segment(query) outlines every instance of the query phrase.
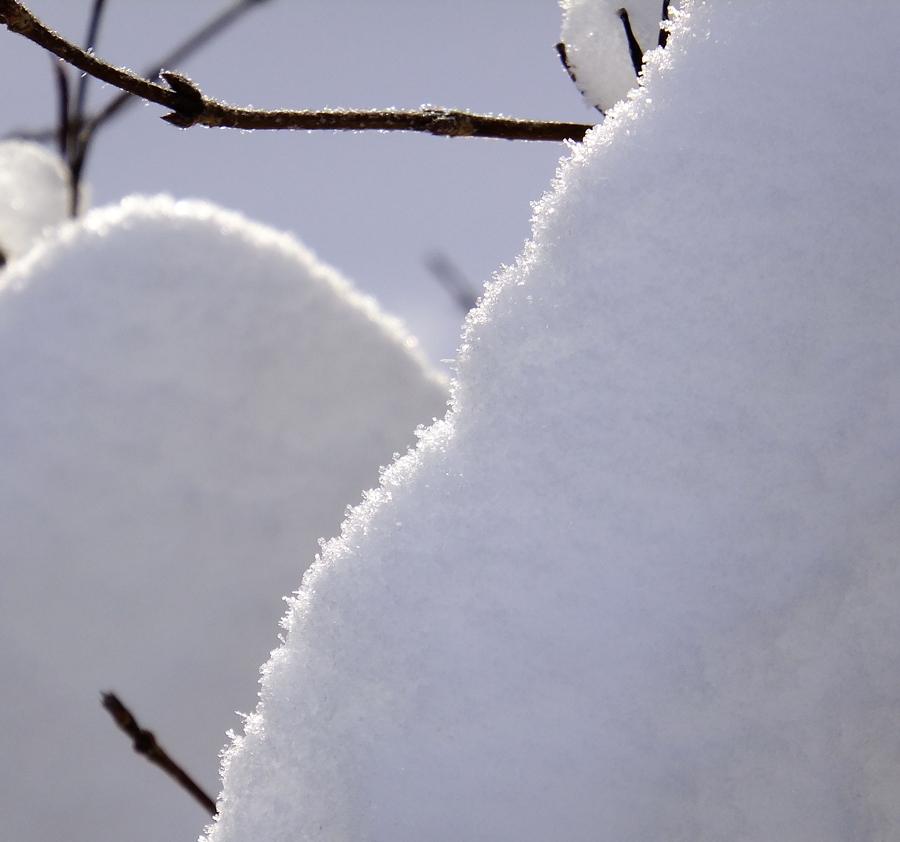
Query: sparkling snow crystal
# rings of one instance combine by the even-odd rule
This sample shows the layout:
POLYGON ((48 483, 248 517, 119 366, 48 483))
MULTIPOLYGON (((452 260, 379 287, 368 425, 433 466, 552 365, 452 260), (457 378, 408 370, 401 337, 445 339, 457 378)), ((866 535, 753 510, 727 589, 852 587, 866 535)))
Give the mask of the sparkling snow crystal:
POLYGON ((219 752, 239 710, 251 710, 256 702, 258 668, 275 644, 284 601, 314 557, 319 537, 337 534, 345 508, 378 480, 378 467, 413 442, 413 429, 446 412, 446 388, 410 350, 409 337, 294 239, 204 203, 133 197, 66 225, 0 272, 0 672, 0 838, 21 842, 65 839, 74 842, 195 840, 208 817, 162 773, 135 755, 100 705, 100 691, 114 690, 183 766, 214 794, 219 752))
POLYGON ((307 575, 289 614, 287 641, 266 666, 260 706, 226 760, 220 821, 209 831, 214 842, 415 842, 632 842, 836 842, 896 839, 900 833, 900 303, 900 71, 894 55, 894 2, 857 3, 799 1, 686 3, 667 50, 654 56, 644 89, 575 150, 537 210, 533 240, 473 314, 461 358, 454 413, 426 433, 416 453, 394 465, 307 575))

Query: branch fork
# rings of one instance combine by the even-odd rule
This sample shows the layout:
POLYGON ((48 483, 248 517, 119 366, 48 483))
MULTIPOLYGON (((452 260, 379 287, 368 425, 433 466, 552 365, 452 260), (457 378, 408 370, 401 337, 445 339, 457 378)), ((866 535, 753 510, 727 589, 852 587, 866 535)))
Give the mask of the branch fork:
POLYGON ((447 109, 427 108, 414 111, 382 110, 352 111, 346 110, 282 110, 270 111, 233 107, 204 96, 196 84, 180 73, 162 72, 166 86, 149 81, 125 69, 114 67, 59 36, 44 25, 18 0, 0 0, 0 22, 82 71, 126 92, 171 109, 162 119, 182 128, 198 125, 254 130, 273 129, 360 131, 366 130, 423 132, 445 137, 479 137, 515 140, 548 141, 582 140, 592 125, 566 122, 521 120, 447 109))

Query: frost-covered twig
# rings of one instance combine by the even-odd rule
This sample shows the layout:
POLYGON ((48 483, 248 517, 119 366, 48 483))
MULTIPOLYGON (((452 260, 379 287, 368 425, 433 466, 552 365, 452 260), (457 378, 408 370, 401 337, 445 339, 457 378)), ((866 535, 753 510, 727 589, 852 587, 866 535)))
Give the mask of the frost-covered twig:
MULTIPOLYGON (((165 68, 174 66, 188 57, 234 23, 246 12, 261 5, 269 0, 237 0, 233 4, 214 17, 186 39, 163 58, 144 71, 143 77, 150 81, 156 81, 165 68)), ((124 90, 88 121, 87 129, 92 133, 121 111, 126 106, 134 100, 131 92, 124 90)))
POLYGON ((0 0, 0 22, 86 73, 129 93, 171 109, 162 119, 184 128, 197 124, 250 130, 261 129, 416 131, 444 136, 466 136, 539 141, 581 140, 592 126, 587 124, 515 119, 430 107, 415 111, 383 110, 348 111, 344 110, 261 110, 233 107, 204 96, 195 84, 180 74, 160 73, 170 87, 153 83, 127 70, 115 67, 86 52, 49 29, 17 0, 0 0))
MULTIPOLYGON (((17 132, 9 136, 16 139, 46 141, 56 136, 61 156, 68 165, 70 177, 71 215, 76 217, 79 204, 80 184, 88 152, 98 130, 123 110, 134 98, 130 92, 122 91, 91 117, 85 115, 88 82, 92 77, 89 73, 82 74, 78 82, 74 110, 70 105, 69 81, 61 60, 55 71, 59 100, 59 123, 55 131, 17 132)), ((234 23, 248 11, 261 5, 269 0, 234 0, 234 2, 189 36, 171 52, 144 72, 144 78, 152 82, 158 79, 163 68, 184 60, 234 23)), ((94 0, 83 51, 92 56, 107 0, 94 0)))
MULTIPOLYGON (((244 14, 270 0, 235 0, 235 2, 203 25, 165 56, 145 69, 142 75, 144 79, 153 82, 160 78, 160 74, 165 67, 173 66, 187 58, 238 20, 244 14)), ((85 136, 85 146, 91 140, 96 131, 117 115, 129 104, 135 101, 135 96, 127 90, 122 91, 90 117, 84 118, 82 131, 85 136)), ((3 135, 7 138, 45 143, 54 139, 58 133, 58 128, 35 130, 19 130, 3 135)), ((83 79, 87 79, 91 74, 87 74, 83 79)))
POLYGON ((208 796, 179 765, 173 761, 157 742, 153 733, 140 727, 132 714, 112 692, 102 693, 102 703, 120 728, 132 738, 134 750, 165 771, 172 777, 200 803, 214 817, 216 813, 216 802, 208 796))

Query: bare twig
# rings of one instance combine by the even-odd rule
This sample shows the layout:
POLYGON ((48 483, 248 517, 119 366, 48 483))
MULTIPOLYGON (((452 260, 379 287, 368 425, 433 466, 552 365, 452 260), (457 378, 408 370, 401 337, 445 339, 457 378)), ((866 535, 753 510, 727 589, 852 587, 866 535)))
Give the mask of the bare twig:
POLYGON ((31 141, 42 144, 48 144, 54 141, 58 141, 59 131, 58 126, 53 128, 35 129, 18 129, 10 131, 0 136, 0 140, 10 140, 31 141))
POLYGON ((423 108, 417 111, 377 110, 267 111, 233 107, 203 96, 198 87, 181 75, 162 74, 169 88, 150 82, 128 71, 103 62, 51 31, 17 0, 0 0, 0 22, 85 72, 115 87, 172 110, 162 118, 182 128, 198 124, 207 126, 246 129, 284 129, 357 131, 368 130, 424 132, 444 136, 470 136, 520 140, 547 141, 582 140, 591 125, 548 121, 520 120, 438 108, 423 108))
MULTIPOLYGON (((631 61, 636 76, 640 79, 643 72, 644 52, 634 33, 627 9, 623 7, 618 9, 616 13, 622 23, 625 33, 631 61)), ((564 68, 572 81, 583 95, 588 99, 592 98, 587 95, 579 83, 572 63, 569 58, 567 45, 560 41, 555 46, 564 68)), ((667 45, 668 29, 665 24, 669 19, 669 12, 672 5, 672 0, 662 0, 661 24, 658 39, 658 46, 663 48, 667 45)), ((606 112, 597 104, 593 106, 605 116, 606 112)))
POLYGON ((53 59, 53 70, 57 89, 58 111, 58 125, 55 133, 57 142, 58 152, 63 160, 68 161, 68 150, 70 138, 70 106, 69 83, 66 63, 59 59, 53 59))
MULTIPOLYGON (((88 28, 85 39, 84 50, 89 53, 93 53, 97 38, 106 0, 94 0, 88 28)), ((84 74, 79 81, 75 109, 76 116, 80 125, 86 101, 87 88, 90 76, 84 74)))
MULTIPOLYGON (((658 40, 658 46, 665 48, 667 45, 669 31, 667 27, 661 24, 658 40)), ((669 20, 669 11, 671 3, 671 0, 663 0, 662 14, 661 21, 664 24, 669 20)))
MULTIPOLYGON (((69 176, 69 184, 70 216, 74 218, 78 214, 81 179, 90 142, 90 133, 85 130, 85 120, 84 116, 88 86, 91 77, 87 74, 81 74, 77 84, 74 108, 62 102, 68 99, 68 86, 65 79, 59 86, 61 115, 59 134, 66 139, 62 145, 62 154, 68 166, 69 176)), ((85 39, 84 51, 91 55, 95 46, 105 6, 106 0, 94 0, 85 39)))
POLYGON ((636 77, 640 75, 643 67, 643 59, 644 51, 635 37, 627 10, 623 7, 618 10, 617 14, 622 22, 624 28, 629 49, 630 56, 636 77))
POLYGON ((102 693, 102 706, 109 712, 118 726, 132 738, 134 750, 165 771, 172 777, 200 803, 214 817, 216 813, 216 804, 190 777, 184 770, 173 761, 157 742, 153 733, 140 727, 132 714, 112 692, 102 693))
MULTIPOLYGON (((189 57, 216 36, 220 34, 228 27, 237 22, 243 14, 270 1, 268 0, 237 0, 202 26, 164 57, 147 68, 142 77, 154 83, 164 68, 174 66, 189 57)), ((108 103, 91 116, 83 119, 82 135, 84 146, 89 146, 98 129, 122 112, 125 107, 139 100, 129 91, 120 91, 117 95, 112 97, 108 103)), ((3 135, 4 138, 35 141, 41 143, 48 143, 57 136, 59 130, 55 129, 17 130, 3 135)))
POLYGON ((425 264, 429 271, 451 296, 463 312, 467 313, 478 304, 478 295, 469 279, 452 259, 442 252, 433 252, 425 257, 425 264))
MULTIPOLYGON (((208 42, 238 20, 243 14, 261 5, 269 0, 238 0, 209 21, 159 61, 147 68, 142 77, 152 82, 160 78, 160 74, 165 68, 175 66, 198 50, 208 42)), ((110 119, 115 116, 126 106, 135 101, 132 93, 126 90, 117 95, 88 122, 87 130, 92 134, 110 119)))
MULTIPOLYGON (((116 96, 92 118, 85 118, 85 110, 88 84, 92 76, 83 72, 79 80, 74 111, 67 109, 64 120, 60 125, 60 134, 66 133, 62 154, 68 165, 70 186, 70 214, 74 218, 78 212, 80 185, 88 154, 97 131, 135 98, 129 93, 123 92, 116 96)), ((260 5, 268 0, 238 0, 208 22, 143 75, 150 81, 156 81, 159 77, 163 67, 177 63, 191 54, 228 27, 249 9, 260 5)), ((94 0, 83 50, 88 54, 93 54, 105 5, 107 0, 94 0)))

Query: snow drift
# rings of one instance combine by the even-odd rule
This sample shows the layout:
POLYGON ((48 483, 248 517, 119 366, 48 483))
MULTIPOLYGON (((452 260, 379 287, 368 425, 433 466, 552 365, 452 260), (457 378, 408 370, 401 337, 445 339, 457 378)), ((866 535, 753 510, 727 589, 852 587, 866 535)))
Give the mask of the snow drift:
MULTIPOLYGON (((178 761, 212 793, 224 735, 256 701, 258 666, 277 643, 277 623, 289 595, 314 557, 319 537, 336 534, 346 507, 378 481, 378 467, 411 444, 415 427, 445 413, 446 388, 414 352, 408 335, 292 238, 202 202, 133 197, 57 229, 0 274, 0 670, 0 835, 9 840, 150 840, 196 838, 204 826, 204 812, 158 770, 136 756, 100 706, 99 691, 114 690, 178 761)), ((21 190, 39 200, 43 189, 18 171, 21 190)))
POLYGON ((685 3, 666 53, 653 55, 645 86, 575 149, 536 212, 533 239, 471 317, 449 420, 427 431, 414 454, 396 463, 307 574, 287 619, 288 638, 266 667, 260 705, 226 759, 215 842, 270 840, 590 842, 609 840, 838 842, 895 838, 900 828, 900 611, 900 331, 900 144, 900 71, 892 56, 894 5, 797 2, 685 3))

